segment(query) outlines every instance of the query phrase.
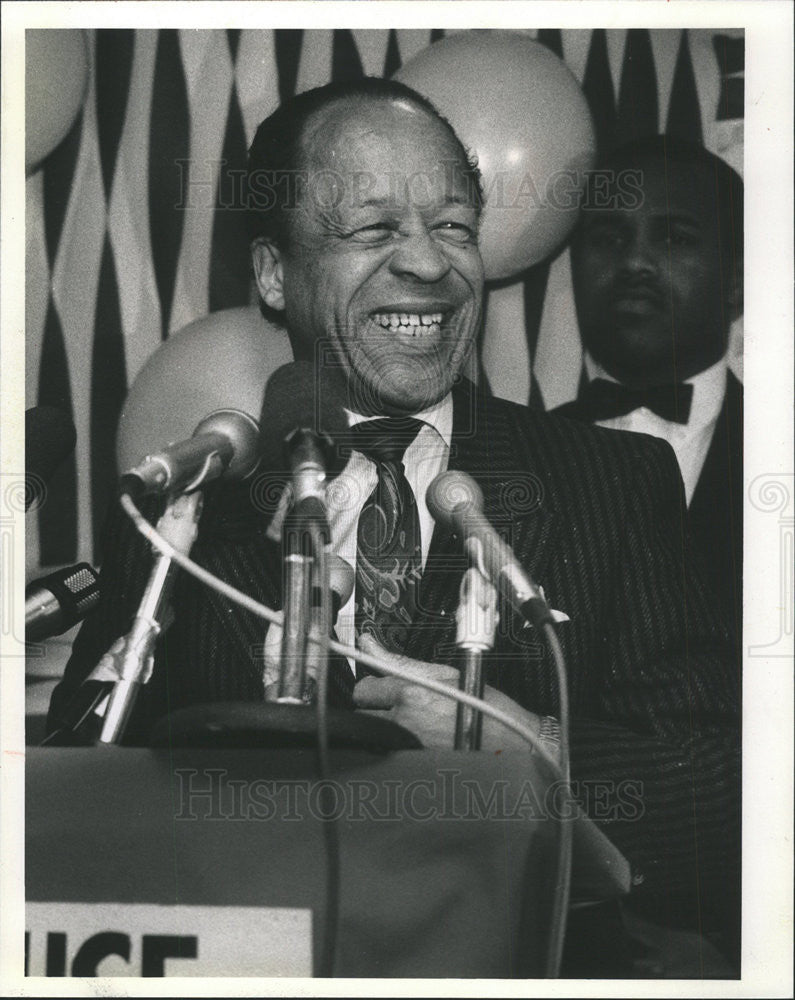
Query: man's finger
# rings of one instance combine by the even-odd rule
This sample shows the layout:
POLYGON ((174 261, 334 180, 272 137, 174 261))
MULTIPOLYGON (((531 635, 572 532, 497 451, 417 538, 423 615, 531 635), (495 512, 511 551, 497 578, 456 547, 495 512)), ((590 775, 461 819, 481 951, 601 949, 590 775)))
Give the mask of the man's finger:
POLYGON ((457 685, 459 677, 459 671, 454 667, 448 665, 432 663, 415 660, 405 655, 392 652, 386 649, 370 636, 365 634, 360 637, 359 646, 363 651, 386 661, 386 665, 393 665, 411 674, 449 684, 457 685))
POLYGON ((379 709, 390 709, 400 700, 400 690, 406 683, 398 679, 389 677, 379 678, 372 676, 366 676, 355 685, 353 693, 353 700, 355 705, 360 708, 379 709))
POLYGON ((267 697, 270 698, 270 692, 278 687, 280 676, 281 649, 283 630, 279 624, 271 623, 266 634, 263 651, 263 683, 268 693, 267 697))

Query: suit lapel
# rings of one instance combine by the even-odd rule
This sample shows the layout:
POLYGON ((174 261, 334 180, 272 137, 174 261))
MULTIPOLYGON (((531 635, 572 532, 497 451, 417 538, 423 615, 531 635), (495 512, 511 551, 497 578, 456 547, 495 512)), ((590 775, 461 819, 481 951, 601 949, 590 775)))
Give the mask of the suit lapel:
POLYGON ((488 400, 478 401, 474 387, 468 386, 455 395, 459 397, 465 391, 471 393, 465 404, 475 415, 474 420, 460 419, 461 432, 455 443, 455 452, 451 451, 450 468, 469 472, 480 485, 484 495, 484 512, 492 525, 512 547, 528 573, 537 580, 542 577, 555 524, 555 499, 533 438, 534 422, 530 410, 518 408, 510 411, 491 405, 488 400))
MULTIPOLYGON (((496 408, 477 398, 474 387, 465 382, 453 393, 454 405, 453 433, 448 469, 469 473, 481 487, 484 497, 484 512, 490 523, 511 547, 530 576, 541 583, 554 531, 555 520, 553 499, 541 476, 534 472, 534 448, 526 427, 532 422, 511 420, 504 409, 496 408)), ((420 586, 419 606, 426 615, 438 615, 453 625, 461 578, 468 565, 459 539, 437 524, 432 537, 427 564, 420 586)), ((438 634, 433 636, 433 629, 421 627, 414 630, 408 652, 417 658, 428 659, 434 651, 439 654, 438 634)))
POLYGON ((708 522, 714 520, 716 514, 715 501, 720 498, 720 506, 725 508, 725 496, 742 495, 742 389, 733 375, 729 372, 726 393, 705 461, 691 503, 691 515, 708 522))
POLYGON ((743 490, 743 395, 741 385, 730 373, 724 402, 689 510, 689 520, 694 542, 706 572, 738 635, 741 629, 742 610, 743 516, 742 506, 743 490))

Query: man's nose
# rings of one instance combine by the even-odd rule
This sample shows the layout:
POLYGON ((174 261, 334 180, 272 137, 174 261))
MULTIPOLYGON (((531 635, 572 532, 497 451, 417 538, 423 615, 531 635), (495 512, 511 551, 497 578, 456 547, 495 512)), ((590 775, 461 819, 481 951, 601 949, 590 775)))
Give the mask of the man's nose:
POLYGON ((629 274, 652 274, 657 271, 659 264, 656 249, 648 238, 641 233, 636 233, 626 241, 620 261, 619 270, 629 274))
POLYGON ((443 248, 433 238, 430 232, 423 227, 412 232, 400 235, 395 249, 390 259, 390 267, 393 272, 404 277, 408 276, 425 283, 436 282, 444 278, 451 268, 451 264, 443 248))

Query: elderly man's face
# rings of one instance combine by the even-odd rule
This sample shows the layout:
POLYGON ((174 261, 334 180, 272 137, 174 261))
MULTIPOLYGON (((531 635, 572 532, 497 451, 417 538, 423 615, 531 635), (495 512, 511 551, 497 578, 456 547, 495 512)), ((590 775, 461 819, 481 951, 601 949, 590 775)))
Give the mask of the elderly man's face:
POLYGON ((318 114, 309 122, 304 139, 304 165, 308 182, 295 209, 291 210, 289 246, 272 249, 277 265, 270 276, 258 267, 258 281, 266 301, 284 308, 295 355, 341 366, 349 377, 354 407, 369 413, 416 413, 446 396, 474 341, 482 309, 483 268, 477 245, 478 219, 468 167, 448 130, 430 114, 406 101, 343 101, 318 114), (279 284, 284 302, 272 293, 273 279, 279 284), (270 301, 266 285, 271 282, 270 301))
POLYGON ((720 231, 713 179, 702 169, 651 161, 641 164, 643 204, 626 207, 586 208, 572 247, 572 273, 578 318, 584 346, 613 376, 632 384, 660 384, 686 379, 716 362, 726 351, 735 298, 731 272, 736 262, 731 259, 732 233, 720 231))

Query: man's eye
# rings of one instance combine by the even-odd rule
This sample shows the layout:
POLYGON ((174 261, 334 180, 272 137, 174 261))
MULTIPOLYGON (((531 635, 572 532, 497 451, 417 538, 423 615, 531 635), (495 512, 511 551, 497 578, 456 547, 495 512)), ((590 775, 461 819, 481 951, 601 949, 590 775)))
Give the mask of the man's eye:
POLYGON ((589 244, 595 247, 604 249, 621 247, 625 241, 624 234, 617 230, 605 228, 591 230, 587 233, 586 238, 589 244))
POLYGON ((463 244, 476 241, 476 235, 473 229, 466 224, 454 221, 444 221, 434 225, 434 232, 450 242, 463 244))
POLYGON ((670 246, 684 248, 694 248, 699 246, 700 241, 697 233, 687 230, 679 230, 673 229, 666 237, 667 241, 670 246))
POLYGON ((358 242, 376 243, 390 239, 393 235, 395 231, 394 227, 388 223, 384 222, 380 222, 357 228, 351 235, 358 242))

